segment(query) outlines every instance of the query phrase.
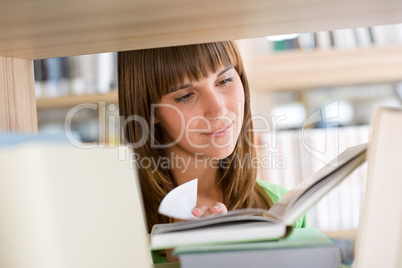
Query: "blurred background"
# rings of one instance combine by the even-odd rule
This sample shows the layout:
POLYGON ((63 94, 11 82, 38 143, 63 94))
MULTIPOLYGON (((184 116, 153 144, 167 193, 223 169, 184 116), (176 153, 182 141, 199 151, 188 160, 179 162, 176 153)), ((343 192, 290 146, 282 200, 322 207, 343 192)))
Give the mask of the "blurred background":
MULTIPOLYGON (((370 132, 369 126, 373 108, 377 105, 401 106, 402 86, 402 24, 369 27, 267 37, 236 41, 244 61, 250 85, 252 114, 260 116, 253 123, 258 130, 255 143, 261 145, 258 154, 264 164, 259 171, 259 178, 281 185, 289 189, 307 178, 347 147, 369 141, 370 132)), ((39 132, 64 132, 66 117, 71 118, 71 128, 76 139, 85 142, 97 142, 103 146, 116 146, 119 142, 119 127, 117 89, 116 52, 103 54, 35 60, 34 65, 38 115, 39 132), (76 108, 72 108, 83 104, 92 104, 76 108)), ((364 164, 308 212, 311 225, 319 227, 342 246, 344 261, 347 265, 352 262, 354 242, 359 224, 365 189, 366 166, 364 164)))

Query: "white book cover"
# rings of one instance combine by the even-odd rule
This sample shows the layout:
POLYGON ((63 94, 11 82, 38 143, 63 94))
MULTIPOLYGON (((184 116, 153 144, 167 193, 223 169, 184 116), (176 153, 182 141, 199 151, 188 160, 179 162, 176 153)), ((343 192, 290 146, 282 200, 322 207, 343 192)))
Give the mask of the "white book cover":
POLYGON ((372 132, 370 144, 368 151, 368 170, 367 187, 361 224, 359 230, 357 241, 356 258, 356 267, 361 268, 375 268, 379 267, 400 268, 402 264, 402 193, 401 195, 402 183, 401 177, 402 171, 401 159, 402 145, 402 109, 398 108, 388 108, 382 107, 375 110, 372 120, 372 132))
POLYGON ((128 157, 119 160, 119 149, 81 149, 67 143, 43 142, 28 142, 23 144, 0 147, 0 224, 0 267, 27 268, 71 268, 150 267, 151 260, 141 198, 135 172, 130 167, 128 157))

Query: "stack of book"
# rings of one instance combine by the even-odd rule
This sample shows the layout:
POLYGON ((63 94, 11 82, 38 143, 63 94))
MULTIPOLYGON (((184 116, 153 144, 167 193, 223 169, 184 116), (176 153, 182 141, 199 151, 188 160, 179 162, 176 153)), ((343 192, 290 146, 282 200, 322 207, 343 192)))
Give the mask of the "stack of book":
POLYGON ((174 252, 180 259, 181 268, 203 268, 201 267, 218 268, 224 267, 239 268, 250 267, 304 268, 318 267, 323 268, 333 268, 340 267, 341 263, 341 255, 338 247, 318 229, 314 228, 306 228, 302 229, 295 229, 289 237, 278 241, 229 244, 222 244, 198 246, 185 246, 177 247, 174 252))

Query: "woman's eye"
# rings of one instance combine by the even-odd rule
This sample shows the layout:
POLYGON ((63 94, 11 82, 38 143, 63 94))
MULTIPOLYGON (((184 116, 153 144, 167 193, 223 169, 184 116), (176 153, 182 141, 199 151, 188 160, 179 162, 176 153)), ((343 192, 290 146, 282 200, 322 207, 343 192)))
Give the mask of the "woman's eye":
POLYGON ((223 80, 217 83, 218 86, 226 86, 232 82, 234 80, 230 77, 228 78, 223 80))
POLYGON ((190 99, 194 93, 189 93, 181 97, 175 99, 174 101, 178 103, 184 103, 190 100, 190 99))

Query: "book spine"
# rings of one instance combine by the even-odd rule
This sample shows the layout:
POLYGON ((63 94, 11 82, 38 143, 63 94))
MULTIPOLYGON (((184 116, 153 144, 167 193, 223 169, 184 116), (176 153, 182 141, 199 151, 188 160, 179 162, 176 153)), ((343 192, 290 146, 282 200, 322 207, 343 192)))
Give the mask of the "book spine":
POLYGON ((315 49, 316 47, 316 42, 314 33, 303 33, 302 35, 301 33, 298 39, 298 40, 300 48, 305 51, 311 51, 315 49))
POLYGON ((109 92, 112 86, 113 82, 113 53, 103 53, 98 55, 97 74, 98 79, 97 80, 98 86, 97 84, 97 89, 99 93, 104 93, 102 94, 109 92))
POLYGON ((61 72, 60 59, 58 58, 51 58, 45 60, 45 63, 47 67, 48 78, 45 83, 45 88, 44 92, 46 97, 55 97, 59 96, 59 81, 61 76, 61 72))
POLYGON ((79 57, 80 64, 81 66, 83 81, 84 81, 86 94, 93 94, 97 92, 97 71, 96 73, 98 62, 98 56, 96 55, 84 55, 79 57))
POLYGON ((67 58, 63 57, 61 58, 59 58, 60 68, 59 90, 59 96, 64 96, 69 95, 69 89, 70 87, 69 82, 68 63, 67 58))
POLYGON ((325 51, 325 50, 329 50, 332 48, 331 41, 330 33, 326 31, 320 31, 315 34, 315 38, 317 41, 317 49, 325 51))
POLYGON ((34 60, 34 70, 35 88, 35 92, 36 98, 39 98, 43 96, 44 94, 44 76, 43 69, 44 61, 42 60, 34 60))
POLYGON ((80 63, 80 56, 76 56, 72 57, 68 57, 68 66, 70 77, 70 93, 73 95, 82 95, 86 93, 85 87, 85 83, 83 78, 81 69, 82 67, 80 63))
POLYGON ((369 28, 366 28, 360 27, 355 29, 354 29, 357 39, 357 43, 359 47, 364 48, 368 48, 372 46, 373 44, 372 40, 371 40, 369 28))

